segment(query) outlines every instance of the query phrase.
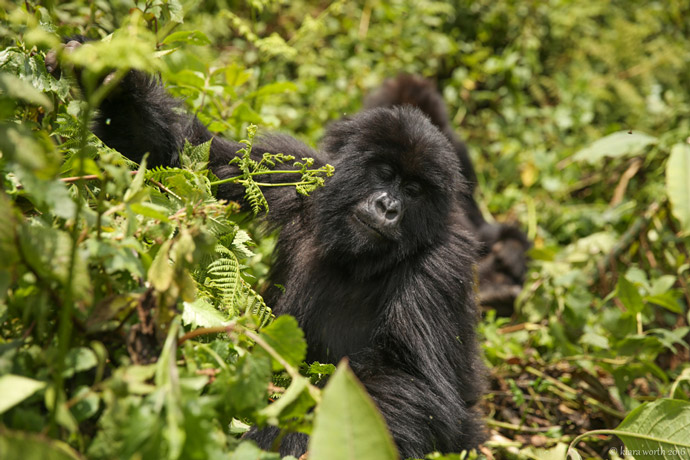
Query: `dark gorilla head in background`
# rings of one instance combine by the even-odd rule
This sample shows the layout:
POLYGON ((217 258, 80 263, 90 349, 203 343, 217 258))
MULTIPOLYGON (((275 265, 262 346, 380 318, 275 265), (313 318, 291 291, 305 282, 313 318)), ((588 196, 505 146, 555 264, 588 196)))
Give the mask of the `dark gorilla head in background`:
POLYGON ((407 107, 376 108, 339 121, 330 126, 322 143, 322 150, 336 171, 326 187, 314 194, 315 230, 324 256, 348 264, 355 258, 375 273, 413 255, 421 249, 435 243, 446 231, 458 191, 465 187, 457 156, 448 140, 418 108, 407 107))

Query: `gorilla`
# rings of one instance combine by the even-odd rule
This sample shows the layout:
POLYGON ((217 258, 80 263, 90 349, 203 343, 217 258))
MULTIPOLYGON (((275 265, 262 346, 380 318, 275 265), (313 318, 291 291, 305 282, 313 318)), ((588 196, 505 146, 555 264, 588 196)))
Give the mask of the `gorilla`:
POLYGON ((466 219, 465 226, 480 242, 479 277, 480 299, 482 306, 495 309, 499 315, 507 316, 512 314, 515 300, 522 288, 527 270, 527 260, 526 251, 532 246, 524 233, 514 225, 489 223, 484 218, 474 197, 474 193, 477 186, 477 177, 465 144, 457 136, 452 129, 445 104, 434 83, 419 76, 406 74, 401 74, 395 78, 385 81, 383 85, 365 98, 364 104, 365 108, 402 106, 406 105, 415 106, 422 110, 450 141, 457 155, 462 173, 469 185, 460 192, 466 219))
MULTIPOLYGON (((475 271, 477 245, 466 225, 468 214, 462 197, 470 193, 461 161, 453 144, 421 110, 411 106, 376 107, 331 124, 318 151, 291 137, 277 134, 255 141, 252 153, 258 159, 266 152, 314 158, 315 168, 330 163, 336 170, 325 186, 304 197, 289 187, 270 187, 263 190, 271 210, 264 218, 280 229, 270 278, 272 283, 284 287, 267 292, 266 301, 277 315, 292 314, 303 329, 308 346, 307 360, 336 364, 345 357, 383 415, 402 457, 420 458, 430 451, 453 452, 476 448, 486 437, 477 404, 483 394, 485 369, 480 356, 475 329, 480 316, 476 302, 475 271)), ((92 129, 105 143, 136 162, 149 152, 149 165, 179 165, 179 154, 186 140, 195 145, 211 140, 209 168, 221 179, 239 174, 235 166, 228 163, 243 145, 211 134, 196 117, 185 113, 154 76, 131 70, 102 104, 92 129)), ((302 433, 291 433, 282 438, 279 454, 301 456, 307 449, 308 437, 302 433)), ((249 431, 248 437, 264 448, 270 448, 280 431, 276 428, 249 431)), ((244 190, 236 184, 222 184, 217 193, 219 198, 243 202, 244 190)), ((258 177, 261 182, 276 181, 274 174, 258 177)))

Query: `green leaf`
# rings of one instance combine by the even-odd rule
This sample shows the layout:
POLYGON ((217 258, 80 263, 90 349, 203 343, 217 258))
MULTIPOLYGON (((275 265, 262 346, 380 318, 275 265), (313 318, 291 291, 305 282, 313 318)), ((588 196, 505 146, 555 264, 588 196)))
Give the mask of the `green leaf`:
POLYGON ((362 385, 351 371, 346 362, 341 362, 324 390, 321 404, 317 410, 313 432, 309 444, 310 460, 383 460, 399 458, 391 436, 381 415, 362 385))
POLYGON ((297 86, 292 82, 284 81, 282 82, 276 82, 267 84, 263 86, 257 90, 251 93, 248 97, 261 97, 288 92, 297 92, 297 86))
POLYGON ((666 187, 670 202, 671 202, 673 215, 678 219, 682 226, 684 232, 690 232, 690 145, 678 143, 673 146, 666 166, 666 187))
POLYGON ((663 458, 667 460, 676 459, 680 460, 687 459, 690 452, 690 402, 670 399, 662 399, 654 402, 643 404, 631 412, 613 432, 622 440, 628 450, 634 451, 635 460, 654 459, 663 458))
POLYGON ((280 460, 281 456, 277 453, 264 452, 251 441, 243 441, 231 455, 228 460, 280 460))
MULTIPOLYGON (((11 374, 7 374, 0 377, 0 394, 3 396, 0 399, 0 415, 12 407, 18 404, 41 389, 45 388, 46 383, 18 375, 11 374)), ((4 457, 0 455, 0 458, 10 458, 4 457)))
POLYGON ((163 40, 162 44, 181 43, 194 45, 203 46, 207 45, 211 43, 207 36, 203 32, 196 30, 191 30, 189 31, 180 31, 172 33, 163 40))
POLYGON ((52 101, 44 94, 35 88, 29 83, 13 75, 4 72, 0 72, 0 99, 7 97, 14 99, 18 99, 30 104, 43 106, 48 111, 53 111, 53 106, 52 101))
POLYGON ((40 142, 36 135, 26 126, 18 125, 11 123, 0 123, 0 157, 17 163, 27 169, 32 174, 39 173, 43 177, 48 177, 58 171, 58 165, 54 158, 48 155, 49 151, 48 147, 44 144, 40 142))
POLYGON ((259 357, 248 353, 238 359, 234 372, 224 370, 218 374, 211 386, 211 393, 221 396, 226 412, 236 417, 248 416, 257 410, 267 405, 268 387, 272 374, 269 360, 264 357, 259 357))
POLYGON ((637 288, 634 284, 627 280, 624 276, 620 276, 617 283, 616 294, 625 307, 632 313, 640 313, 644 307, 644 301, 637 288))
POLYGON ((0 458, 5 459, 40 460, 82 460, 81 456, 65 443, 49 439, 43 436, 19 432, 5 431, 0 436, 0 458))
POLYGON ((143 216, 158 220, 162 222, 169 222, 168 209, 163 206, 157 205, 156 204, 143 201, 139 203, 133 203, 129 205, 130 209, 135 213, 143 216))
POLYGON ((596 141, 589 146, 575 153, 573 158, 577 161, 586 161, 592 164, 598 163, 605 157, 611 157, 615 158, 627 156, 632 156, 640 154, 648 146, 657 143, 657 138, 640 132, 620 131, 604 137, 596 141))
POLYGON ((0 257, 3 261, 4 267, 10 268, 18 259, 18 255, 16 241, 16 232, 15 227, 17 223, 17 217, 12 203, 5 193, 0 193, 0 213, 3 217, 0 221, 0 257))
POLYGON ((204 298, 199 298, 192 302, 184 302, 183 305, 182 320, 185 325, 190 325, 193 327, 213 327, 224 326, 230 323, 227 317, 217 310, 204 298))
POLYGON ((81 372, 94 368, 98 363, 97 357, 91 349, 84 347, 70 349, 65 359, 66 361, 66 367, 62 375, 67 378, 71 377, 75 374, 81 372))
POLYGON ((294 378, 290 385, 285 392, 279 399, 260 411, 260 415, 266 418, 268 423, 274 425, 278 425, 280 421, 293 420, 296 418, 303 418, 308 411, 313 407, 316 402, 311 395, 309 389, 309 380, 303 377, 294 378))
MULTIPOLYGON (((303 333, 294 317, 287 315, 280 316, 268 326, 261 330, 261 337, 282 357, 292 366, 297 366, 305 359, 307 348, 303 333)), ((273 370, 279 370, 283 367, 273 359, 273 370)))
POLYGON ((125 193, 123 200, 125 202, 131 203, 139 201, 149 193, 143 188, 143 186, 146 174, 146 155, 142 160, 140 164, 139 168, 133 180, 128 189, 125 193))
POLYGON ((170 256, 169 254, 172 240, 166 240, 161 246, 152 262, 152 263, 148 271, 148 278, 151 283, 157 290, 162 292, 167 290, 172 283, 174 272, 174 268, 170 261, 170 256))
POLYGON ((679 314, 683 314, 683 309, 678 301, 675 296, 670 293, 665 293, 663 294, 643 297, 645 301, 662 307, 672 312, 679 314))

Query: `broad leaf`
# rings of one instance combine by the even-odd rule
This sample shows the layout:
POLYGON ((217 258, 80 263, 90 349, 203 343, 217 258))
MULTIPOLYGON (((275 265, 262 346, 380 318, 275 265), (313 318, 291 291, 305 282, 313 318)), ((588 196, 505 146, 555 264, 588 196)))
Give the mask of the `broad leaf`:
POLYGON ((578 161, 586 161, 591 164, 595 164, 599 162, 605 157, 617 157, 632 156, 640 154, 647 146, 654 144, 658 141, 655 137, 639 132, 620 131, 604 137, 596 141, 589 146, 575 153, 574 159, 578 161))
POLYGON ((0 399, 0 415, 12 407, 18 404, 36 392, 44 388, 46 383, 18 375, 8 374, 0 377, 0 394, 3 396, 0 399))
POLYGON ((623 276, 620 276, 617 283, 616 290, 617 296, 623 304, 630 312, 635 313, 641 312, 644 306, 644 302, 642 297, 638 291, 637 287, 623 276))
POLYGON ((192 302, 183 302, 182 322, 193 327, 214 327, 225 326, 230 322, 225 315, 216 309, 204 298, 199 298, 192 302))
POLYGON ((644 404, 631 412, 616 429, 615 433, 623 442, 628 450, 634 451, 636 460, 653 459, 663 458, 667 460, 676 459, 687 459, 690 452, 690 402, 670 399, 662 399, 651 403, 644 404))
MULTIPOLYGON (((261 337, 282 357, 292 366, 297 366, 305 359, 306 353, 306 344, 302 330, 299 327, 295 318, 291 316, 285 315, 279 317, 268 326, 261 330, 261 337)), ((273 359, 273 364, 274 370, 278 370, 283 367, 273 359)))
POLYGON ((383 419, 373 402, 346 363, 341 362, 324 390, 322 402, 318 408, 312 436, 309 444, 310 460, 378 460, 397 459, 399 456, 383 419))
POLYGON ((9 431, 0 434, 0 458, 5 459, 40 460, 79 460, 83 458, 77 453, 67 444, 63 442, 52 440, 43 436, 9 431))

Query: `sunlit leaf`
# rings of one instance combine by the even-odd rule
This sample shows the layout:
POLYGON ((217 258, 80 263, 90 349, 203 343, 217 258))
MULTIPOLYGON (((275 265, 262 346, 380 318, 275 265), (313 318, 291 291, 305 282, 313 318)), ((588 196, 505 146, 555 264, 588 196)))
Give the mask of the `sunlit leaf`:
POLYGON ((0 377, 0 394, 2 394, 2 398, 0 398, 0 414, 6 411, 35 393, 46 386, 45 382, 40 381, 17 375, 7 374, 0 377))
POLYGON ((620 131, 604 137, 594 142, 589 146, 575 153, 573 158, 577 161, 586 161, 592 164, 597 164, 605 157, 610 157, 615 158, 620 157, 637 155, 643 152, 646 147, 657 143, 657 138, 640 132, 620 131))
POLYGON ((690 232, 690 145, 681 143, 673 145, 666 167, 666 187, 674 216, 679 220, 685 232, 690 232))

